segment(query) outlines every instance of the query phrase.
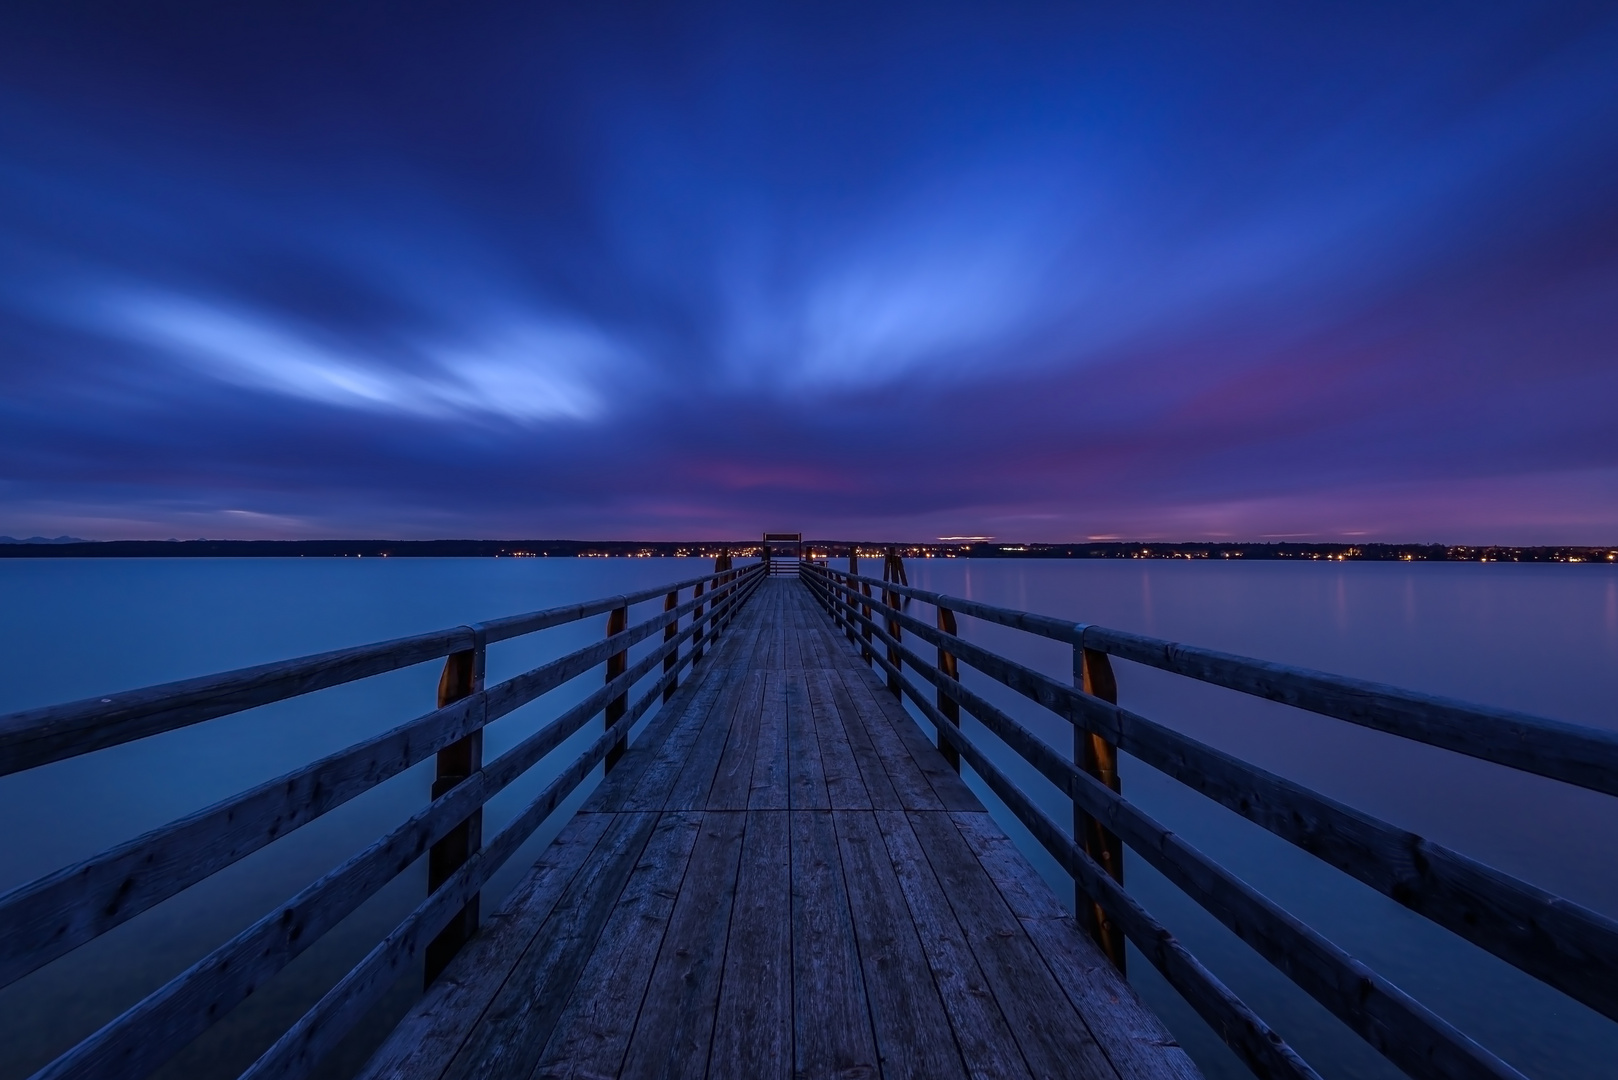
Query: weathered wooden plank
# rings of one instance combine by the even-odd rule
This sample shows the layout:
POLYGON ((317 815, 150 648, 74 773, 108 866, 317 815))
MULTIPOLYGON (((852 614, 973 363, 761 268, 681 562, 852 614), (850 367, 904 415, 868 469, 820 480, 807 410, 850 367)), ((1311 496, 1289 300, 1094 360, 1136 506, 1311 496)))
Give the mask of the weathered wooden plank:
POLYGON ((722 758, 729 740, 735 714, 741 704, 746 683, 745 673, 735 672, 728 681, 724 691, 707 717, 686 761, 675 777, 664 805, 667 810, 705 809, 722 758))
POLYGON ((737 1077, 786 1080, 793 1077, 793 958, 790 847, 789 814, 777 811, 748 812, 728 941, 724 957, 722 984, 707 1075, 714 1078, 737 1077))
POLYGON ((1037 1076, 1067 1076, 1113 1080, 1117 1073, 1044 964, 1022 926, 946 813, 910 812, 908 818, 983 973, 1032 1072, 1037 1076))
POLYGON ((958 1051, 971 1076, 983 1079, 1031 1077, 1021 1051, 992 992, 904 811, 879 811, 874 814, 892 866, 926 956, 927 963, 950 1018, 958 1051))
MULTIPOLYGON (((895 789, 881 755, 875 747, 844 681, 840 670, 828 673, 828 683, 834 708, 832 712, 857 765, 861 779, 874 809, 904 809, 904 801, 895 789)), ((836 810, 845 808, 833 805, 836 810)))
POLYGON ((1146 1076, 1168 1080, 1200 1080, 1201 1073, 1161 1021, 1143 1004, 1131 986, 1089 937, 1078 931, 1072 917, 1011 841, 986 813, 957 812, 951 815, 959 831, 1023 926, 1058 982, 1121 1077, 1146 1076))
MULTIPOLYGON (((1159 923, 1094 862, 988 758, 960 730, 946 724, 940 728, 989 787, 1074 878, 1079 889, 1096 900, 1179 993, 1258 1076, 1318 1080, 1318 1075, 1283 1039, 1215 977, 1159 923)), ((913 698, 924 712, 934 707, 918 694, 913 698)))
POLYGON ((620 1073, 623 1078, 701 1077, 707 1070, 746 823, 746 813, 710 812, 703 815, 701 831, 691 855, 620 1073))
POLYGON ((429 661, 472 646, 473 630, 463 626, 416 636, 302 657, 0 716, 0 776, 14 773, 252 708, 429 661))
POLYGON ((866 789, 859 769, 837 713, 832 691, 833 672, 818 670, 806 673, 806 689, 810 705, 810 713, 820 754, 830 807, 837 809, 872 809, 872 801, 866 789))
POLYGON ((795 1077, 877 1076, 878 1060, 832 815, 826 811, 788 812, 791 825, 791 890, 795 1077))
POLYGON ((551 917, 545 921, 533 941, 443 1074, 445 1080, 484 1080, 489 1077, 529 1074, 549 1039, 570 992, 656 826, 658 813, 608 815, 611 821, 588 864, 568 884, 551 917))
POLYGON ((610 815, 583 814, 575 816, 542 854, 535 865, 459 955, 366 1063, 356 1080, 431 1080, 441 1075, 522 958, 576 874, 586 865, 613 819, 610 815))
POLYGON ((535 1080, 564 1080, 577 1076, 609 1076, 617 1074, 623 1062, 674 907, 678 889, 702 825, 702 814, 693 812, 664 813, 606 923, 532 1074, 535 1080))
POLYGON ((852 922, 883 1077, 926 1079, 967 1075, 937 986, 927 975, 929 968, 915 926, 872 811, 839 811, 832 815, 845 877, 852 922))
POLYGON ((787 809, 790 804, 786 690, 788 676, 796 677, 801 673, 784 670, 768 673, 764 680, 760 711, 757 716, 758 731, 748 805, 749 809, 787 809))
POLYGON ((710 654, 708 664, 695 669, 640 738, 635 742, 612 775, 604 779, 581 808, 581 812, 601 812, 661 810, 673 784, 709 716, 731 684, 732 677, 739 672, 736 653, 747 630, 729 637, 710 654))
MULTIPOLYGON (((885 702, 880 694, 872 695, 893 730, 907 749, 920 772, 926 777, 936 796, 946 810, 970 812, 983 810, 982 804, 945 757, 911 716, 897 702, 885 702)), ((877 684, 868 682, 868 686, 875 688, 877 684)))
MULTIPOLYGON (((860 723, 884 765, 886 772, 904 810, 944 810, 944 805, 905 744, 898 736, 891 718, 877 696, 886 692, 874 688, 868 680, 870 673, 850 666, 840 669, 839 673, 853 703, 860 723)), ((886 704, 892 708, 899 708, 890 698, 886 704)), ((937 752, 928 747, 928 753, 936 759, 937 752)))
POLYGON ((787 723, 789 781, 789 802, 792 809, 830 809, 830 803, 819 743, 812 714, 805 673, 786 673, 783 680, 782 691, 787 723))
POLYGON ((747 810, 757 752, 761 712, 766 674, 762 671, 753 671, 744 676, 731 720, 729 735, 708 795, 707 809, 722 810, 747 810))

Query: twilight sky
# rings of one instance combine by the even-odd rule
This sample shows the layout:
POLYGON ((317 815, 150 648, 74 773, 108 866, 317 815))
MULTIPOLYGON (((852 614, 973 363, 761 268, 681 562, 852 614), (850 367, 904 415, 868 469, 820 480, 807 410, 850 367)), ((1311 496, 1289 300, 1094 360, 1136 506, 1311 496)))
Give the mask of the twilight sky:
POLYGON ((1618 8, 1610 4, 923 5, 906 14, 885 5, 493 5, 73 3, 25 0, 0 7, 0 533, 126 537, 718 537, 781 529, 878 539, 978 534, 1025 540, 1263 538, 1602 543, 1618 540, 1618 8))

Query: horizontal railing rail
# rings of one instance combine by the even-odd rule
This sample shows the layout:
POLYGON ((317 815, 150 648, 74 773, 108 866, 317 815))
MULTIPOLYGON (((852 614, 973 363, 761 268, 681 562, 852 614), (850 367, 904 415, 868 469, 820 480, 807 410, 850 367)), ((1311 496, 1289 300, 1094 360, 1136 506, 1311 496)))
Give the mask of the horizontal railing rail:
MULTIPOLYGON (((1079 751, 1084 739, 1124 751, 1610 1018, 1618 1019, 1618 922, 1231 756, 1097 696, 1115 689, 1089 684, 1100 652, 1317 711, 1417 739, 1433 730, 1387 720, 1408 717, 1414 704, 1440 702, 1447 723, 1478 715, 1533 732, 1537 743, 1522 771, 1551 775, 1546 761, 1577 762, 1558 778, 1606 792, 1613 780, 1596 777, 1607 733, 1068 622, 807 564, 801 576, 849 638, 938 731, 939 744, 968 763, 1100 910, 1090 929, 1105 950, 1114 923, 1258 1075, 1314 1075, 1269 1028, 1189 955, 1122 887, 1121 864, 1103 867, 1104 840, 1126 844, 1408 1075, 1415 1077, 1517 1077, 1519 1073, 1385 979, 1175 835, 1127 799, 1079 751), (954 632, 958 613, 1072 645, 1076 688, 974 644, 954 632), (1046 815, 959 724, 964 711, 1074 802, 1071 834, 1046 815), (1072 759, 960 681, 956 664, 965 664, 1072 724, 1076 740, 1072 759), (932 623, 903 609, 903 596, 932 605, 938 615, 932 623), (906 633, 937 648, 938 664, 904 643, 906 633)), ((1473 755, 1518 768, 1509 756, 1486 747, 1473 755)))
POLYGON ((430 805, 204 957, 41 1070, 38 1078, 143 1077, 167 1061, 423 855, 429 855, 429 896, 250 1068, 249 1076, 306 1076, 408 967, 426 958, 429 982, 477 924, 478 893, 490 877, 600 764, 610 768, 636 722, 673 690, 766 576, 763 564, 733 570, 725 558, 715 572, 654 589, 80 702, 0 717, 0 776, 440 657, 447 657, 438 709, 0 896, 0 987, 10 984, 435 754, 440 768, 430 805), (608 613, 607 637, 487 688, 481 683, 486 645, 608 613), (605 663, 604 684, 500 756, 481 763, 483 727, 605 663), (486 844, 481 841, 481 808, 604 712, 604 731, 486 844), (661 597, 663 610, 631 626, 628 607, 661 597), (660 641, 632 665, 627 650, 661 633, 660 641), (631 704, 625 695, 654 672, 657 680, 631 704))
MULTIPOLYGON (((414 636, 322 653, 0 716, 0 772, 1 776, 414 665, 473 648, 473 630, 466 625, 414 636)), ((715 573, 633 593, 498 619, 482 624, 487 644, 500 642, 658 598, 720 577, 715 573)))
POLYGON ((1618 734, 1515 711, 1477 705, 1382 684, 1211 650, 1082 623, 1075 623, 833 570, 842 577, 986 621, 1363 726, 1607 794, 1618 795, 1618 734))

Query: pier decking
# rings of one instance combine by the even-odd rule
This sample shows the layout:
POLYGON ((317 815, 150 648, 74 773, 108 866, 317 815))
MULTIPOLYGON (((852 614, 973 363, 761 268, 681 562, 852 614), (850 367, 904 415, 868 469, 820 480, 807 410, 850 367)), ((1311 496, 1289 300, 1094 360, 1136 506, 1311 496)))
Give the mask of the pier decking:
POLYGON ((702 673, 682 687, 564 830, 500 912, 491 917, 374 1058, 363 1075, 376 1078, 569 1077, 1196 1077, 1189 1059, 1062 906, 931 743, 848 645, 795 577, 763 581, 702 673))

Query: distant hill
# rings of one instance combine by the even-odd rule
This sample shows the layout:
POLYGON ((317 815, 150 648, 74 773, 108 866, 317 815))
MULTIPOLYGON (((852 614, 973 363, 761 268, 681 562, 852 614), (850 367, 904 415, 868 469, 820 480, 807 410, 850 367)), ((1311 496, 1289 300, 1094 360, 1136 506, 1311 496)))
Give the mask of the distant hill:
POLYGON ((56 544, 89 543, 83 539, 64 535, 53 538, 37 536, 21 539, 5 536, 0 536, 0 544, 56 544))

